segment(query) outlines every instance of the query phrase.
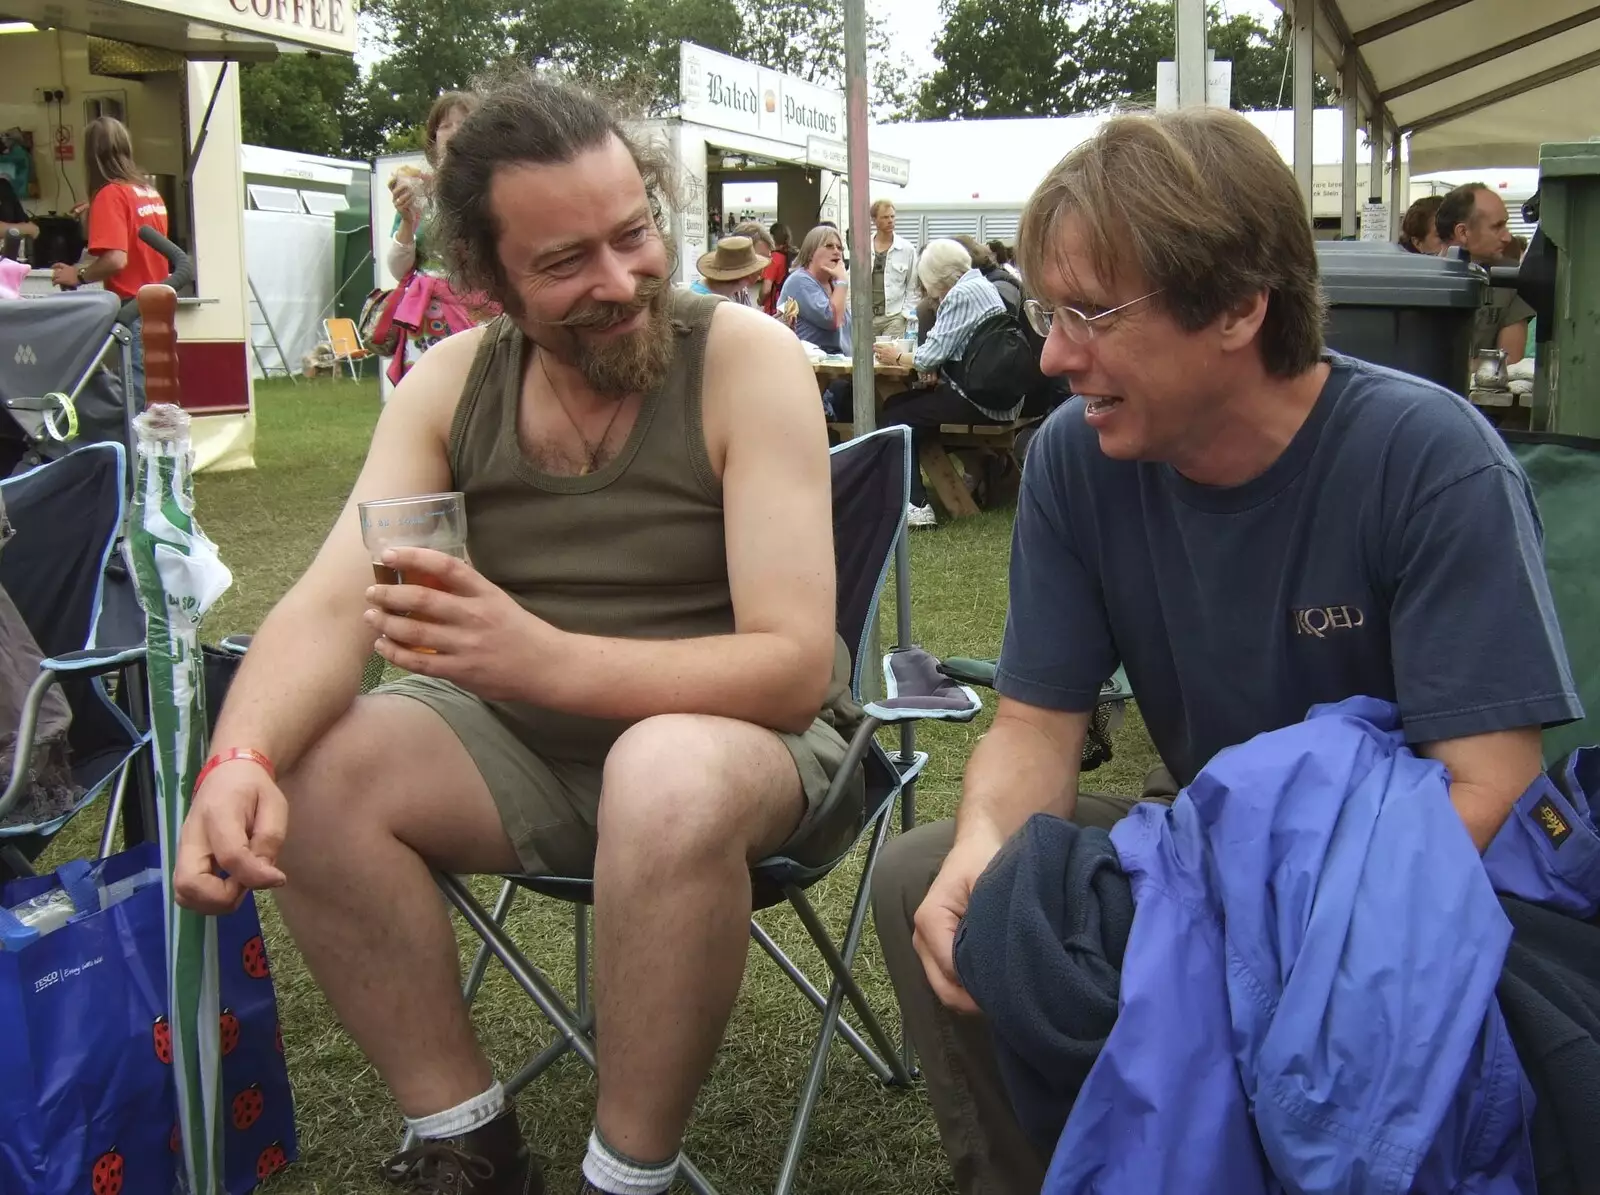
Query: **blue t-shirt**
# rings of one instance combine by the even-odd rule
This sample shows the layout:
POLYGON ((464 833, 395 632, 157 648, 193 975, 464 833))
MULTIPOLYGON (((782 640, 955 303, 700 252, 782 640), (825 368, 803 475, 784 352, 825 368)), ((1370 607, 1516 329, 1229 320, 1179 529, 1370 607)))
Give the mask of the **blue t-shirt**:
POLYGON ((806 270, 797 268, 785 281, 780 293, 779 304, 790 298, 795 299, 800 310, 794 329, 799 339, 814 344, 830 353, 840 353, 848 343, 849 313, 847 307, 845 323, 843 329, 834 327, 829 293, 825 286, 806 270))
POLYGON ((1492 427, 1460 397, 1416 378, 1335 355, 1327 384, 1307 420, 1278 460, 1257 478, 1235 488, 1197 485, 1166 464, 1114 461, 1103 454, 1076 398, 1045 422, 1028 453, 1014 532, 1008 618, 996 685, 1001 694, 1038 707, 1079 712, 1093 708, 1102 681, 1122 662, 1157 752, 1184 785, 1221 749, 1302 719, 1313 705, 1365 694, 1398 704, 1408 742, 1425 743, 1520 727, 1559 724, 1582 717, 1544 571, 1541 527, 1528 481, 1492 427))

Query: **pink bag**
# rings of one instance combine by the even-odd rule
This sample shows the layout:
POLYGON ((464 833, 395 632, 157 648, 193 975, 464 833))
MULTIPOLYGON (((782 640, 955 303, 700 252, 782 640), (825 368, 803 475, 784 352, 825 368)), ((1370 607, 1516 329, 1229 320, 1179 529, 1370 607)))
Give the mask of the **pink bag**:
POLYGON ((30 270, 26 264, 8 259, 0 258, 0 299, 17 299, 21 297, 21 287, 30 270))

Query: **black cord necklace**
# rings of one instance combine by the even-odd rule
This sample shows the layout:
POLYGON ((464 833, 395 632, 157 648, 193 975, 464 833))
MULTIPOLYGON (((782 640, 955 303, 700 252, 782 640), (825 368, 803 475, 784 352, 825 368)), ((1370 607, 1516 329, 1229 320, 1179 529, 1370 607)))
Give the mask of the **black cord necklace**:
POLYGON ((538 357, 542 372, 555 400, 580 439, 586 460, 578 476, 586 476, 598 468, 600 455, 627 399, 618 402, 598 442, 591 445, 578 422, 566 405, 555 387, 547 368, 545 351, 541 349, 538 357))

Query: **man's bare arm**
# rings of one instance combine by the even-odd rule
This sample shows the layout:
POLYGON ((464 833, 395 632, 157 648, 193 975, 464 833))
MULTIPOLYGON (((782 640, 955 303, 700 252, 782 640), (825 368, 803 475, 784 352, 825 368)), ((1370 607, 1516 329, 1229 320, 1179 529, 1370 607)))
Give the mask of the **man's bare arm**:
POLYGON ((402 381, 380 417, 363 469, 344 508, 311 566, 265 619, 234 682, 212 739, 215 751, 243 746, 264 752, 284 771, 349 708, 358 692, 363 664, 372 649, 374 634, 364 621, 365 593, 373 579, 370 558, 362 542, 356 506, 360 500, 448 490, 451 476, 445 451, 449 422, 480 334, 468 332, 454 337, 429 352, 402 381))
POLYGON ((1506 326, 1499 331, 1497 338, 1497 347, 1506 353, 1506 364, 1512 364, 1522 361, 1526 355, 1528 324, 1524 321, 1506 326))
POLYGON ((970 840, 994 845, 996 849, 1034 813, 1051 812, 1070 818, 1075 811, 1079 770, 1090 715, 1048 710, 1001 696, 994 722, 972 755, 965 772, 962 798, 957 815, 957 841, 970 840))
POLYGON ((538 701, 569 712, 607 718, 636 719, 664 712, 699 712, 734 717, 794 733, 807 728, 823 704, 832 668, 835 634, 835 588, 830 479, 824 419, 815 379, 796 338, 781 325, 749 309, 723 303, 716 312, 707 345, 703 410, 708 446, 715 462, 721 455, 728 570, 735 617, 734 635, 671 642, 563 635, 538 701))
POLYGON ((1487 848, 1517 802, 1542 769, 1541 736, 1539 729, 1533 726, 1420 745, 1418 753, 1441 762, 1450 770, 1450 799, 1481 854, 1487 848))
POLYGON ((1078 774, 1089 714, 1046 710, 1002 697, 992 726, 975 751, 965 773, 963 797, 957 813, 955 841, 915 915, 913 941, 931 985, 942 1002, 957 1011, 976 1015, 978 1007, 962 986, 953 959, 954 939, 978 878, 1004 843, 1033 813, 1054 812, 1070 818, 1076 807, 1078 774))

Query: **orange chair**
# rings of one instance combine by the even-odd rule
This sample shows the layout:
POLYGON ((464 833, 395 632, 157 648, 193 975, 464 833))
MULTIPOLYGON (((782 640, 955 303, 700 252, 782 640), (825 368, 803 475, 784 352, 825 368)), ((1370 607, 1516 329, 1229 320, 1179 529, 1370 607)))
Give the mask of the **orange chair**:
POLYGON ((339 361, 344 361, 353 380, 359 377, 355 361, 376 355, 362 345, 355 322, 349 318, 340 317, 323 320, 323 331, 335 362, 335 375, 339 361))

